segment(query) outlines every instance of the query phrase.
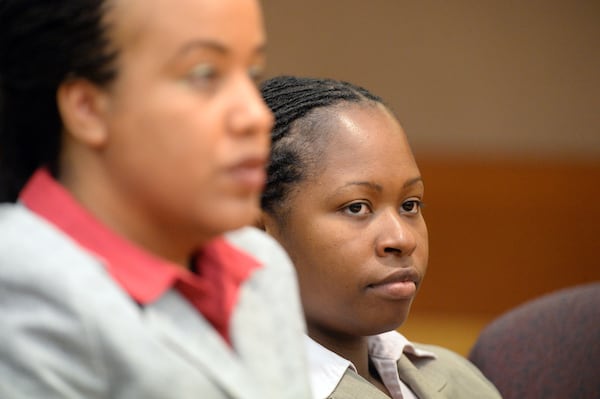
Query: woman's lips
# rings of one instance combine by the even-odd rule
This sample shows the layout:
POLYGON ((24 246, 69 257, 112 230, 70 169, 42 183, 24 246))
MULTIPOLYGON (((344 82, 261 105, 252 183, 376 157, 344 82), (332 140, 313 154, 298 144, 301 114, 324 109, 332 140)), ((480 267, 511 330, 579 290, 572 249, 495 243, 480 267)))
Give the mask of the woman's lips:
POLYGON ((376 283, 371 284, 366 288, 376 295, 386 299, 397 300, 402 300, 411 299, 415 296, 417 288, 418 275, 414 269, 411 268, 407 269, 402 269, 393 273, 376 283))
POLYGON ((369 290, 379 296, 387 299, 398 300, 402 300, 409 299, 413 298, 416 293, 416 285, 413 281, 408 281, 404 282, 398 281, 399 282, 394 282, 369 286, 369 290))
POLYGON ((243 188, 252 191, 259 191, 264 188, 266 181, 266 172, 265 168, 266 162, 266 158, 260 157, 249 158, 241 162, 237 163, 229 169, 230 174, 238 185, 243 188))

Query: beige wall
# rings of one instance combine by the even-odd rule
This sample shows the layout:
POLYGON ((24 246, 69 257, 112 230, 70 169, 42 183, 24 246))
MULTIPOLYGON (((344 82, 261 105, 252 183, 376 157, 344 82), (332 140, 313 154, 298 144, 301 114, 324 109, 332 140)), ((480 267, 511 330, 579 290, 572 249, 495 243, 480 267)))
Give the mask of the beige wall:
POLYGON ((495 316, 527 300, 559 288, 600 279, 600 1, 534 0, 458 0, 448 1, 368 0, 263 0, 269 35, 269 75, 285 73, 339 78, 361 84, 386 99, 399 116, 411 140, 426 183, 426 215, 431 237, 431 256, 428 275, 404 330, 413 339, 442 344, 465 354, 482 326, 495 316))
POLYGON ((511 156, 600 159, 600 0, 533 0, 517 1, 495 0, 412 1, 404 0, 263 0, 269 36, 269 74, 288 73, 342 78, 363 85, 385 98, 398 113, 417 153, 488 154, 511 156))

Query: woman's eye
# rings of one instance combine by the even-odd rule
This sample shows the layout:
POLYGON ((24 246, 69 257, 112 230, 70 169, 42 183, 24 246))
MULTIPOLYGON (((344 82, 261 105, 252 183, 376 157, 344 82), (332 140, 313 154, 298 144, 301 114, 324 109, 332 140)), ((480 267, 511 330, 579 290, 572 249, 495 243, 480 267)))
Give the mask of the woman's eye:
POLYGON ((213 82, 217 77, 217 72, 213 65, 209 64, 198 64, 191 70, 187 77, 188 80, 194 85, 200 86, 209 84, 213 82))
POLYGON ((416 199, 412 199, 412 200, 405 201, 401 206, 402 211, 406 213, 413 214, 417 214, 421 208, 422 207, 422 203, 420 200, 416 199))
POLYGON ((370 212, 370 210, 366 203, 352 203, 343 208, 343 210, 346 214, 355 215, 364 215, 370 212))

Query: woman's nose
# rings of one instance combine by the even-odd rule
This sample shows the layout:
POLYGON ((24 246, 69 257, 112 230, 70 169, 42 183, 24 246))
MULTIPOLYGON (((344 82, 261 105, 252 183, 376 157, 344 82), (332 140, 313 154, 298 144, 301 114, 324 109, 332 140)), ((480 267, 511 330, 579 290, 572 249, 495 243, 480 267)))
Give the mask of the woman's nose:
POLYGON ((411 222, 394 210, 388 210, 380 215, 379 225, 380 231, 377 237, 376 248, 377 255, 381 257, 392 255, 399 256, 406 256, 412 254, 417 246, 417 235, 411 222))
POLYGON ((251 80, 249 76, 245 75, 237 78, 236 88, 233 92, 233 101, 229 111, 228 120, 229 128, 232 133, 244 135, 253 134, 265 134, 270 138, 270 132, 273 126, 274 120, 273 114, 263 100, 255 83, 251 80))

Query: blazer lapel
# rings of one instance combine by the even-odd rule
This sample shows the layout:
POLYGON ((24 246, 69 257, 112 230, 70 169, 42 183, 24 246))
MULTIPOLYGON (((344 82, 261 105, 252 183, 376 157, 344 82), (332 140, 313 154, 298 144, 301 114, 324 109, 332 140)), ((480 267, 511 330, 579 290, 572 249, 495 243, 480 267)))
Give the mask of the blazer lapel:
POLYGON ((377 399, 389 399, 389 397, 365 379, 349 368, 348 368, 339 383, 334 390, 328 397, 328 399, 360 399, 364 398, 377 399))
MULTIPOLYGON (((400 379, 406 383, 419 398, 429 398, 433 399, 438 398, 443 398, 441 392, 447 383, 445 377, 436 373, 431 373, 416 367, 404 353, 398 361, 398 368, 400 379)), ((427 361, 428 359, 423 360, 427 361)))
POLYGON ((182 298, 175 291, 168 291, 155 303, 145 308, 144 312, 148 327, 152 331, 164 342, 165 346, 199 369, 232 397, 241 398, 252 398, 261 397, 254 383, 235 353, 205 319, 182 298))

